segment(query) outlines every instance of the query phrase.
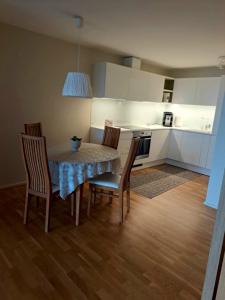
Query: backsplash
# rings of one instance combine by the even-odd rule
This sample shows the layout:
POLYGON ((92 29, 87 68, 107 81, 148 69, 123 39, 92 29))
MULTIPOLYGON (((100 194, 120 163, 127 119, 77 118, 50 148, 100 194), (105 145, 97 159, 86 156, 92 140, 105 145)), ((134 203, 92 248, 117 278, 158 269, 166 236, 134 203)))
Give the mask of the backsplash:
POLYGON ((182 126, 194 129, 198 129, 203 130, 207 124, 213 125, 214 118, 215 114, 215 106, 208 106, 186 105, 170 104, 166 103, 144 102, 140 102, 121 100, 103 99, 99 99, 95 98, 92 103, 91 121, 91 125, 104 126, 105 119, 113 120, 113 125, 130 124, 141 125, 146 126, 154 124, 162 124, 163 111, 169 111, 173 112, 176 119, 177 115, 180 119, 182 126))

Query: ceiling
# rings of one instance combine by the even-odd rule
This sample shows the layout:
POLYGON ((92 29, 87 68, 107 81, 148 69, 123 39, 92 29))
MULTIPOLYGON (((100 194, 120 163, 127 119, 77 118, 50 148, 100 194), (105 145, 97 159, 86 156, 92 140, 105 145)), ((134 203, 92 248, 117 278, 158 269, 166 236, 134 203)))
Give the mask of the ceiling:
POLYGON ((212 66, 216 65, 218 56, 225 55, 225 0, 155 0, 0 0, 0 21, 15 25, 30 30, 73 42, 77 42, 77 31, 74 26, 73 15, 82 15, 85 20, 85 25, 82 31, 82 43, 107 49, 113 52, 125 55, 133 55, 149 61, 166 67, 179 68, 212 66))

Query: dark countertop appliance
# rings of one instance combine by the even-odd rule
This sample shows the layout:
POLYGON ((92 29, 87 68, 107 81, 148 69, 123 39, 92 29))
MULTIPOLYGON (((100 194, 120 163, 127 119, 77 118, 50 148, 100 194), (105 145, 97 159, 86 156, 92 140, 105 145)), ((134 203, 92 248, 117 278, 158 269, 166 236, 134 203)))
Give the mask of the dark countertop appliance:
POLYGON ((163 117, 163 126, 168 127, 172 127, 173 123, 173 113, 171 112, 164 112, 163 117))

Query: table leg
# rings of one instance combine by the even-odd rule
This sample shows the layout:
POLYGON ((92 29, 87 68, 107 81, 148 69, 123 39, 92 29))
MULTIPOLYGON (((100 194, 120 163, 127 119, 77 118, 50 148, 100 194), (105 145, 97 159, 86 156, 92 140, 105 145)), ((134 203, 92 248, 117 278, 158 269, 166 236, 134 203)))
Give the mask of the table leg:
POLYGON ((75 192, 73 192, 70 197, 71 199, 70 198, 71 202, 71 215, 73 218, 74 214, 74 205, 75 195, 76 197, 75 192))
POLYGON ((76 191, 76 216, 75 225, 78 226, 79 224, 80 207, 81 195, 81 191, 80 186, 76 191))

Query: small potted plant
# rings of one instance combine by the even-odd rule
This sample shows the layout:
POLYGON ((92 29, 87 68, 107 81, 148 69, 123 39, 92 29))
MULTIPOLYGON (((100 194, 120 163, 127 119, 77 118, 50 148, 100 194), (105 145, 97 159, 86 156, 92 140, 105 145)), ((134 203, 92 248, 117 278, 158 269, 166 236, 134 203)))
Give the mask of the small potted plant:
POLYGON ((78 136, 73 136, 71 139, 71 145, 72 151, 77 152, 79 149, 81 145, 81 140, 83 139, 76 137, 78 136))

